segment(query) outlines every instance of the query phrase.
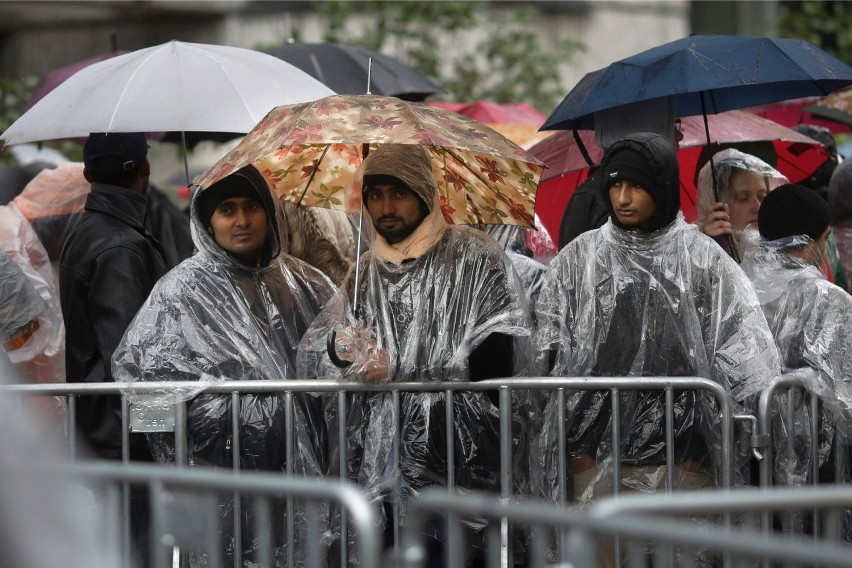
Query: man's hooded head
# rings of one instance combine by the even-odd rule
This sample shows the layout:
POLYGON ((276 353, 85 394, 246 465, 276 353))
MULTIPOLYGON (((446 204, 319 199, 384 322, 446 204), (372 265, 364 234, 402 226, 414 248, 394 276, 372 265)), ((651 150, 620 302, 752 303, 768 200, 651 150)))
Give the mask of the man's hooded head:
MULTIPOLYGON (((605 153, 601 165, 603 189, 606 200, 610 203, 609 190, 618 180, 627 180, 642 187, 653 199, 655 210, 649 221, 641 228, 643 232, 655 231, 671 223, 676 218, 680 205, 679 170, 675 149, 671 141, 659 134, 645 132, 632 134, 612 144, 605 153)), ((613 211, 612 222, 624 228, 613 211)))
POLYGON ((403 240, 413 233, 433 210, 435 203, 436 189, 430 160, 426 150, 418 145, 401 145, 391 144, 381 146, 370 153, 363 163, 363 199, 377 231, 390 242, 403 240), (378 199, 380 195, 376 188, 397 190, 410 193, 418 200, 415 208, 410 211, 390 211, 386 216, 379 206, 371 208, 370 199, 378 199))
MULTIPOLYGON (((262 231, 264 237, 260 246, 260 256, 259 265, 264 266, 278 254, 280 248, 276 226, 276 216, 274 204, 264 177, 252 166, 248 166, 214 183, 209 187, 201 191, 195 199, 194 210, 199 222, 206 232, 212 235, 214 240, 218 246, 233 256, 239 257, 242 253, 240 239, 245 240, 250 239, 249 229, 242 229, 214 227, 213 217, 220 205, 229 200, 240 202, 244 199, 260 205, 265 216, 265 221, 262 231), (245 235, 238 231, 245 231, 245 235)), ((261 231, 255 227, 250 231, 261 231)))

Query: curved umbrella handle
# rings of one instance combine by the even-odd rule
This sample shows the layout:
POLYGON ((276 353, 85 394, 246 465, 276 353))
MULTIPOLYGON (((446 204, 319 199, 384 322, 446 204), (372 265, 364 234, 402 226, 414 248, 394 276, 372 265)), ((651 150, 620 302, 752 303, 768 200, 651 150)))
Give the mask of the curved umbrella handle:
POLYGON ((336 352, 336 331, 332 331, 327 340, 327 353, 332 363, 339 368, 344 368, 349 367, 352 363, 352 361, 347 361, 339 358, 336 352))

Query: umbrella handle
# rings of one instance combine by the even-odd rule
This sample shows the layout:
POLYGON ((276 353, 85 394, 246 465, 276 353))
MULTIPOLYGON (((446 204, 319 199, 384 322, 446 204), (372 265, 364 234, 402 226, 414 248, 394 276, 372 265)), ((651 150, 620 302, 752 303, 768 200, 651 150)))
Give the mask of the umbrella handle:
POLYGON ((351 361, 347 361, 339 358, 336 352, 336 331, 332 331, 328 337, 327 342, 327 353, 332 363, 339 368, 344 368, 349 367, 352 363, 351 361))

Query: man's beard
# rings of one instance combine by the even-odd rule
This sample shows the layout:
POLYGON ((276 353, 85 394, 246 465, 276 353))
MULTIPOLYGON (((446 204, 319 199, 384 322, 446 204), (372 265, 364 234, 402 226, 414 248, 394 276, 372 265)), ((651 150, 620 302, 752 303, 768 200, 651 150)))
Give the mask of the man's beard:
POLYGON ((376 231, 390 244, 395 244, 404 240, 408 237, 420 226, 426 215, 421 215, 416 221, 406 224, 401 217, 393 216, 380 217, 374 224, 376 231), (385 228, 380 225, 381 219, 397 219, 403 223, 392 229, 385 228))

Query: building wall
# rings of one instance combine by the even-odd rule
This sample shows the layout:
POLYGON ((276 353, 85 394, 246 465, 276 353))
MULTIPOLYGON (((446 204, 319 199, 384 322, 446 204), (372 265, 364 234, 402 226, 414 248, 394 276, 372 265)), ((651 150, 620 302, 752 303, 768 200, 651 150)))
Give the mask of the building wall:
MULTIPOLYGON (((110 33, 115 31, 120 49, 131 50, 166 42, 172 39, 258 48, 284 42, 295 28, 304 41, 318 42, 323 40, 326 22, 312 12, 310 2, 271 2, 225 1, 189 2, 170 0, 131 2, 104 1, 24 2, 0 2, 0 77, 19 77, 42 74, 51 69, 108 51, 110 47, 110 33)), ((544 38, 568 38, 586 44, 586 50, 575 54, 556 70, 567 92, 586 72, 605 66, 612 61, 642 50, 689 34, 689 2, 682 0, 638 0, 628 1, 598 0, 581 2, 545 2, 540 4, 544 10, 538 25, 544 38)), ((484 24, 472 30, 465 40, 473 46, 487 34, 500 33, 484 24)), ((358 30, 371 25, 370 17, 352 18, 349 25, 358 30)), ((458 46, 438 46, 447 56, 447 66, 451 65, 453 55, 459 52, 458 46)), ((484 9, 499 9, 499 3, 482 3, 484 9)), ((387 46, 386 52, 394 57, 394 46, 387 46)))

